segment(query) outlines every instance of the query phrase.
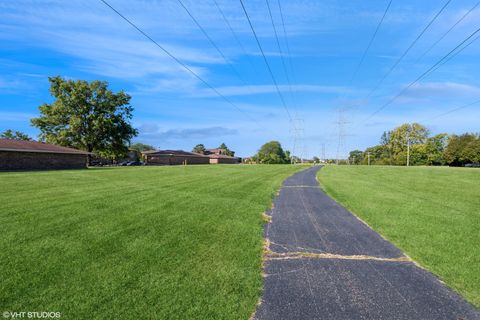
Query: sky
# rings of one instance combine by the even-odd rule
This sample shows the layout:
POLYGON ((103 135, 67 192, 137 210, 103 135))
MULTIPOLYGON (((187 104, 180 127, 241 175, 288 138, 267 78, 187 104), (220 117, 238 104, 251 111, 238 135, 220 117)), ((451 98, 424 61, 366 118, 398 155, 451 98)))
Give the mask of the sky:
POLYGON ((390 0, 268 0, 273 23, 265 0, 243 0, 266 59, 266 64, 239 0, 136 0, 108 0, 111 5, 202 79, 198 79, 99 0, 66 1, 54 0, 0 0, 0 132, 7 129, 20 130, 37 138, 38 130, 30 125, 30 119, 39 115, 38 106, 54 101, 49 93, 48 77, 58 75, 67 79, 106 80, 113 91, 123 90, 131 95, 131 104, 134 108, 133 125, 140 131, 134 141, 150 144, 157 148, 190 150, 199 142, 212 149, 223 142, 239 156, 252 156, 264 142, 279 140, 285 148, 302 157, 324 156, 328 158, 345 157, 348 151, 378 144, 381 134, 405 122, 421 122, 433 133, 480 132, 480 103, 450 113, 446 112, 480 99, 480 40, 476 41, 406 90, 405 88, 480 27, 480 4, 442 38, 452 26, 477 4, 477 0, 452 0, 404 56, 406 51, 446 2, 438 0, 393 0, 370 47, 366 50, 390 0), (190 12, 208 36, 195 23, 184 8, 190 12))

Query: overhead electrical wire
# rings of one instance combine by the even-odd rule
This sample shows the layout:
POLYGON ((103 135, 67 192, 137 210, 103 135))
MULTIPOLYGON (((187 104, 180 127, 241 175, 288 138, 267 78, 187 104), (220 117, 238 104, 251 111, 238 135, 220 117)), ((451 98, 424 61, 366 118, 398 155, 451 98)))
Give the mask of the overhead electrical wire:
POLYGON ((479 6, 480 2, 478 2, 469 10, 459 19, 436 41, 417 59, 417 63, 419 61, 428 53, 441 41, 459 24, 474 10, 479 6))
POLYGON ((375 30, 365 50, 362 55, 361 59, 358 64, 350 80, 350 83, 354 80, 358 73, 358 72, 363 64, 367 54, 369 51, 377 35, 380 28, 383 23, 386 16, 390 8, 393 1, 394 0, 390 0, 383 14, 381 19, 377 25, 375 30))
POLYGON ((216 44, 203 27, 184 4, 181 0, 177 0, 178 2, 188 15, 195 24, 201 31, 210 43, 216 50, 221 56, 225 62, 231 69, 235 74, 243 83, 245 86, 250 87, 247 83, 237 70, 229 60, 228 60, 223 52, 216 44))
MULTIPOLYGON (((394 0, 390 0, 387 5, 382 16, 382 17, 378 23, 372 36, 369 42, 362 55, 362 57, 357 66, 348 83, 349 83, 350 86, 351 84, 356 77, 358 73, 358 72, 363 64, 364 60, 372 45, 381 27, 390 8, 393 1, 394 0)), ((355 105, 353 105, 348 107, 344 107, 344 110, 355 107, 359 106, 359 104, 355 105)), ((365 98, 371 97, 372 92, 365 98)))
POLYGON ((247 58, 252 68, 252 70, 256 71, 256 68, 244 46, 240 40, 237 34, 234 30, 230 23, 225 14, 219 5, 216 0, 213 0, 213 1, 215 5, 222 17, 236 41, 239 46, 247 58))
POLYGON ((278 84, 276 80, 272 70, 265 55, 264 51, 261 45, 255 30, 253 26, 250 18, 242 0, 240 0, 241 5, 244 13, 247 19, 252 32, 254 36, 263 58, 276 89, 277 92, 279 96, 283 106, 287 114, 289 119, 293 122, 293 119, 289 110, 285 102, 285 100, 278 86, 278 84))
POLYGON ((218 91, 216 88, 211 85, 199 75, 169 51, 161 45, 140 28, 111 5, 105 0, 99 0, 103 3, 135 29, 150 41, 181 66, 215 93, 230 105, 243 114, 251 121, 255 123, 264 130, 266 128, 259 123, 259 122, 239 107, 229 99, 218 91))
MULTIPOLYGON (((279 8, 279 12, 280 14, 283 32, 286 46, 287 50, 289 66, 291 70, 292 79, 294 83, 298 85, 298 83, 292 61, 292 57, 290 47, 286 30, 283 12, 280 0, 277 0, 277 4, 279 8)), ((296 102, 294 105, 296 115, 294 116, 298 116, 298 105, 296 102)), ((295 86, 295 92, 298 93, 298 92, 295 86)))
POLYGON ((439 66, 450 57, 461 47, 460 51, 466 47, 461 48, 465 43, 471 39, 480 32, 480 27, 477 30, 470 34, 467 38, 462 41, 455 47, 440 59, 432 66, 424 72, 413 81, 407 86, 403 88, 400 92, 367 117, 363 122, 367 121, 387 107, 395 101, 408 90, 414 85, 425 77, 433 71, 439 66))
POLYGON ((453 54, 446 59, 440 64, 438 65, 428 73, 425 77, 432 73, 442 66, 447 63, 452 59, 454 58, 464 50, 467 48, 477 40, 480 38, 480 35, 477 35, 475 38, 471 39, 469 43, 464 44, 462 48, 461 48, 453 54))
POLYGON ((424 122, 431 121, 444 116, 460 110, 466 108, 480 103, 480 100, 476 100, 476 101, 460 106, 449 110, 445 112, 439 114, 433 117, 424 120, 424 122))
POLYGON ((280 55, 282 64, 289 87, 290 93, 292 96, 292 87, 290 79, 287 68, 285 62, 284 56, 280 43, 277 31, 273 17, 269 2, 269 0, 265 0, 268 10, 274 33, 277 45, 280 55))
POLYGON ((451 1, 452 0, 447 0, 441 8, 429 22, 420 33, 408 47, 404 52, 396 61, 391 67, 388 71, 381 79, 377 84, 370 92, 367 97, 368 99, 375 92, 388 77, 400 63, 409 52, 430 27, 436 20, 448 5, 451 1))

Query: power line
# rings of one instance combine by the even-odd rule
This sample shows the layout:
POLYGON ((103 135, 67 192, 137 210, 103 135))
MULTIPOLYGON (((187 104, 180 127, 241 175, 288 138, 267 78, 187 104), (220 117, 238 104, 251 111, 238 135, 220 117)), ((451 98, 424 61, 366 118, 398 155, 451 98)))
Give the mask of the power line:
POLYGON ((223 11, 219 5, 216 0, 213 0, 215 5, 217 8, 226 24, 233 35, 237 43, 247 58, 253 70, 256 72, 256 68, 250 57, 250 56, 243 45, 239 38, 237 34, 234 30, 223 11))
MULTIPOLYGON (((425 77, 439 66, 451 55, 464 44, 478 33, 480 32, 480 28, 479 28, 471 34, 454 48, 440 59, 431 67, 419 76, 407 86, 401 90, 398 94, 388 101, 378 109, 367 117, 365 120, 366 121, 370 119, 395 101, 409 89, 419 81, 425 77)), ((461 49, 462 51, 465 47, 461 49)))
POLYGON ((157 42, 141 29, 112 6, 105 0, 99 0, 102 2, 124 20, 134 28, 145 37, 159 48, 166 54, 170 57, 196 78, 199 80, 213 91, 219 96, 236 109, 243 114, 250 120, 256 123, 259 127, 264 128, 260 123, 253 118, 247 113, 240 108, 206 81, 190 68, 161 45, 157 42))
POLYGON ((372 90, 368 95, 367 98, 371 96, 380 86, 399 64, 423 35, 440 15, 448 5, 451 1, 452 0, 447 0, 445 4, 442 7, 430 21, 415 39, 409 46, 405 51, 396 61, 389 70, 381 79, 379 82, 372 90))
POLYGON ((442 63, 438 65, 428 73, 425 77, 432 73, 442 66, 447 63, 452 59, 454 58, 464 50, 472 44, 478 39, 479 39, 480 35, 477 35, 475 38, 471 39, 469 43, 466 44, 461 48, 449 57, 442 62, 442 63))
POLYGON ((265 55, 262 47, 259 40, 254 28, 251 22, 250 18, 242 0, 240 0, 244 13, 247 19, 252 32, 255 38, 262 55, 265 63, 268 69, 269 73, 276 88, 276 90, 281 100, 283 106, 291 122, 292 121, 293 121, 292 117, 279 88, 276 80, 271 68, 265 55))
MULTIPOLYGON (((281 19, 282 25, 287 51, 289 64, 291 71, 292 76, 294 84, 298 84, 295 73, 292 61, 292 57, 289 43, 286 30, 284 18, 282 8, 280 1, 281 0, 277 0, 277 2, 281 19)), ((298 105, 294 103, 295 112, 298 117, 298 105)), ((295 92, 298 93, 297 89, 295 89, 295 92)))
MULTIPOLYGON (((269 2, 269 0, 265 0, 270 18, 275 37, 277 45, 279 51, 282 64, 289 87, 289 93, 293 103, 293 94, 292 87, 290 79, 285 62, 284 57, 284 56, 280 43, 277 31, 273 17, 269 2)), ((297 144, 297 139, 299 139, 301 143, 302 141, 302 136, 303 130, 302 126, 300 126, 300 131, 295 121, 290 124, 295 132, 293 145, 293 149, 295 149, 295 145, 297 144), (300 135, 297 134, 300 133, 300 135)), ((295 112, 296 114, 299 112, 295 112)), ((295 152, 294 150, 293 153, 295 152)))
POLYGON ((478 2, 469 10, 459 19, 436 41, 417 59, 417 62, 421 60, 427 53, 431 51, 432 47, 433 48, 450 33, 453 29, 467 17, 472 11, 476 9, 476 8, 480 3, 480 2, 478 2))
POLYGON ((268 10, 273 29, 276 40, 277 45, 280 55, 282 63, 283 68, 289 85, 290 93, 292 92, 292 88, 290 78, 287 71, 286 64, 285 64, 283 52, 281 48, 280 43, 277 32, 276 27, 274 21, 269 3, 269 0, 265 0, 268 10))
POLYGON ((350 83, 354 80, 358 72, 361 67, 368 52, 375 39, 380 28, 382 24, 393 1, 394 0, 390 0, 383 14, 381 19, 378 24, 361 58, 361 59, 354 72, 351 79, 350 78, 350 83))
POLYGON ((245 86, 249 87, 245 80, 244 79, 237 70, 230 62, 226 57, 222 50, 220 49, 206 31, 198 21, 183 3, 182 0, 177 0, 178 2, 183 8, 192 20, 201 31, 211 44, 221 56, 223 59, 229 66, 235 74, 243 83, 245 86))
POLYGON ((444 116, 452 113, 465 108, 475 105, 480 103, 480 100, 478 100, 473 102, 460 106, 437 115, 426 120, 423 121, 427 122, 425 121, 430 121, 444 116))

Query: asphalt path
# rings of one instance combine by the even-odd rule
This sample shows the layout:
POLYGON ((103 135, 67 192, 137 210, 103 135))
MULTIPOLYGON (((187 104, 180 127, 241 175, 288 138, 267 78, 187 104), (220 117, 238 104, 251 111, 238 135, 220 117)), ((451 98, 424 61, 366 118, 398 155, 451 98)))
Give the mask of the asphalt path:
POLYGON ((253 318, 260 320, 299 319, 405 319, 440 320, 444 319, 461 320, 480 319, 480 312, 431 274, 414 263, 397 248, 329 197, 319 188, 316 178, 316 174, 320 167, 313 167, 294 175, 286 180, 279 194, 274 201, 274 206, 270 213, 273 219, 265 228, 266 254, 264 289, 261 302, 253 318))

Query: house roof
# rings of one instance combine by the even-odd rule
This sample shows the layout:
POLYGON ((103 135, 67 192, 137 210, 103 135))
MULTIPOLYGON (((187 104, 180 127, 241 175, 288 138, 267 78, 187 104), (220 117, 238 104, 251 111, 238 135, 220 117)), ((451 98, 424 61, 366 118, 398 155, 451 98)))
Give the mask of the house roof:
POLYGON ((30 152, 43 153, 50 153, 73 154, 84 154, 86 155, 91 153, 80 150, 42 142, 7 139, 0 139, 0 151, 30 152))
POLYGON ((197 153, 192 152, 188 152, 181 150, 154 150, 150 151, 145 151, 141 153, 145 155, 156 156, 174 156, 193 157, 207 157, 207 156, 197 153))

